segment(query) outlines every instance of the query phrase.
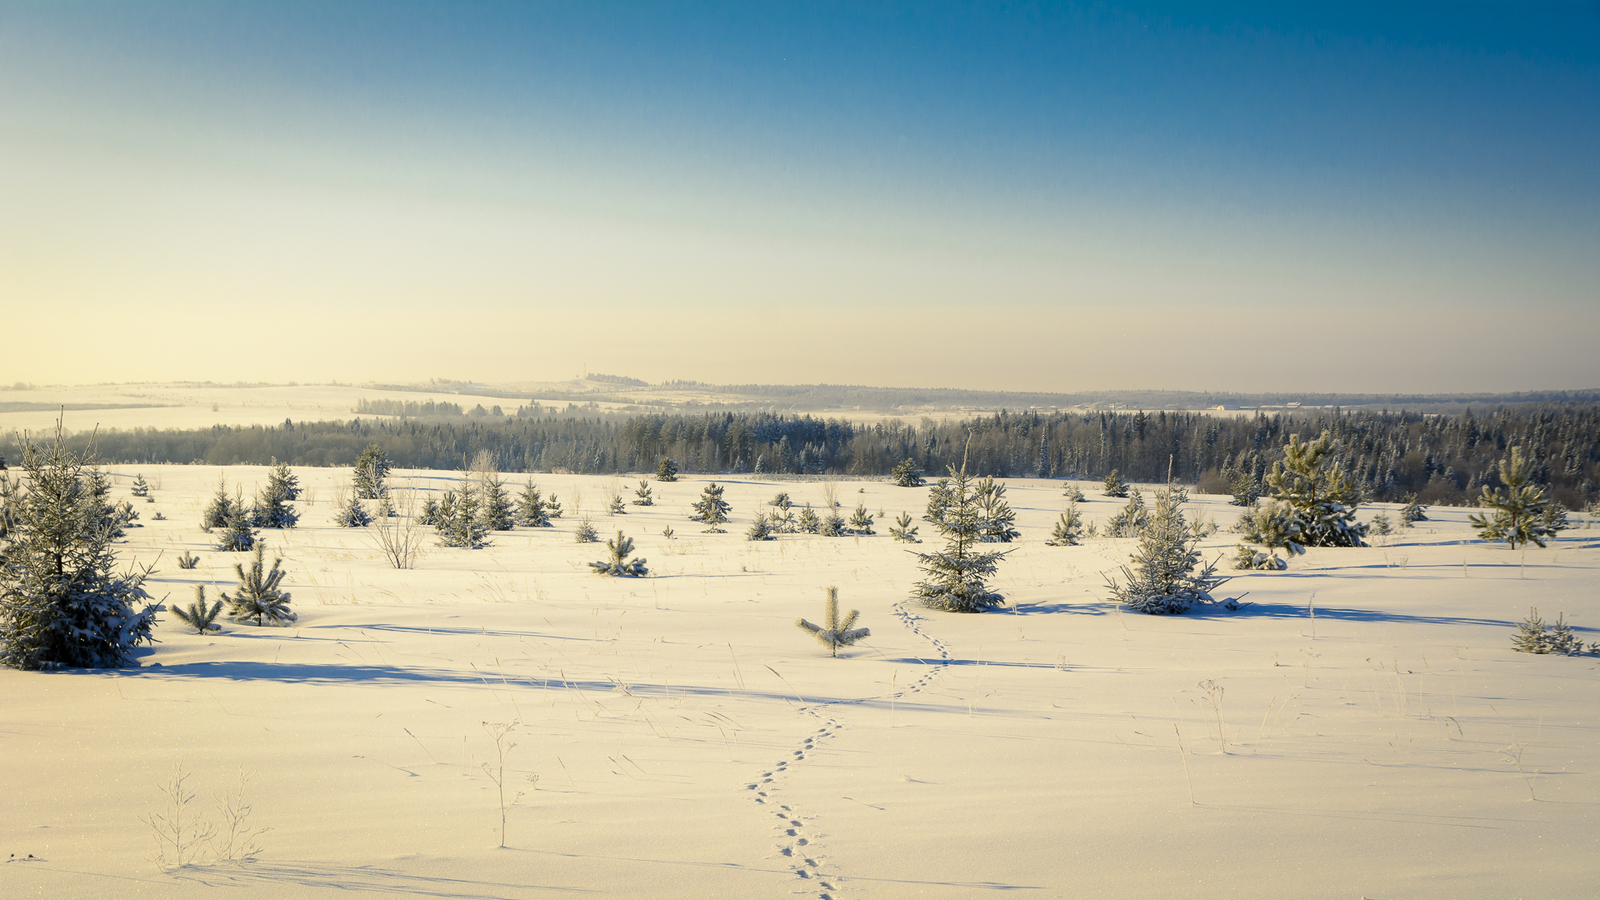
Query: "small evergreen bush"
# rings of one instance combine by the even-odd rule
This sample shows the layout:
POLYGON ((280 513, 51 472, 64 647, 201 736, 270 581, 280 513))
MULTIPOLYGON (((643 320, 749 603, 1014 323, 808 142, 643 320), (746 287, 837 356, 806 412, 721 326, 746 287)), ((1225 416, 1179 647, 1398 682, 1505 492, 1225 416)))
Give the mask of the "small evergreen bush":
POLYGON ((518 497, 516 508, 516 523, 526 527, 552 527, 549 505, 542 496, 537 486, 530 482, 524 486, 518 497))
POLYGON ((185 570, 192 570, 196 568, 200 558, 184 550, 184 553, 178 557, 177 562, 180 569, 185 570))
POLYGON ((1585 646, 1564 621, 1564 616, 1559 616, 1555 626, 1546 626, 1538 615, 1536 608, 1531 608, 1528 618, 1518 625, 1518 629, 1511 639, 1516 651, 1534 654, 1558 654, 1571 656, 1585 653, 1600 654, 1600 643, 1585 646))
POLYGON ((599 542, 598 533, 589 520, 586 518, 580 521, 574 532, 576 542, 582 543, 599 542))
POLYGON ((370 524, 372 519, 359 498, 352 494, 344 506, 335 513, 334 522, 338 527, 364 527, 370 524))
POLYGON ((1063 547, 1079 545, 1083 530, 1083 523, 1081 515, 1078 510, 1076 502, 1070 502, 1061 514, 1050 538, 1045 542, 1047 546, 1063 547))
POLYGON ((820 534, 822 526, 821 519, 808 503, 799 514, 796 527, 802 532, 812 534, 820 534))
POLYGON ((663 458, 659 462, 655 478, 661 482, 676 482, 679 471, 679 467, 675 460, 668 458, 663 458))
POLYGON ((631 504, 648 507, 653 505, 653 492, 648 480, 641 479, 635 492, 636 497, 631 504))
POLYGON ((629 561, 628 557, 634 552, 634 542, 619 529, 615 538, 606 542, 610 555, 608 560, 588 563, 590 567, 598 574, 620 577, 641 577, 648 574, 645 559, 641 558, 629 561))
POLYGON ((747 541, 766 541, 775 539, 774 529, 767 515, 758 513, 746 533, 747 541))
POLYGON ((1140 491, 1135 488, 1128 495, 1129 501, 1124 508, 1114 515, 1107 524, 1105 536, 1115 538, 1127 538, 1139 536, 1149 522, 1149 513, 1140 491))
POLYGON ((871 536, 875 534, 873 529, 874 517, 867 510, 864 505, 858 503, 857 507, 849 521, 850 530, 859 535, 871 536))
POLYGON ((137 474, 131 486, 131 493, 133 497, 148 498, 150 489, 142 474, 137 474))
POLYGON ((1122 479, 1118 470, 1113 469, 1106 477, 1103 484, 1103 492, 1105 496, 1116 498, 1124 498, 1128 496, 1129 484, 1122 479))
POLYGON ((902 487, 917 487, 924 484, 923 471, 912 458, 908 457, 902 462, 893 467, 891 474, 896 485, 902 487))

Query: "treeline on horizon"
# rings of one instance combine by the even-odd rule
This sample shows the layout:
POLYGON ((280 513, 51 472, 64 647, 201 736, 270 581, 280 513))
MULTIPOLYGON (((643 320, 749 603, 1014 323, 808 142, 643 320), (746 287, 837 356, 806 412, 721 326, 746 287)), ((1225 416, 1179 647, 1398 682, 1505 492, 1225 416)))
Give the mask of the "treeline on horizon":
MULTIPOLYGON (((1229 417, 1187 412, 1003 412, 959 421, 857 423, 809 416, 729 412, 582 417, 552 416, 470 417, 463 421, 371 419, 181 430, 141 429, 72 435, 66 440, 73 449, 85 449, 92 438, 98 459, 107 464, 170 463, 240 465, 350 466, 369 443, 383 448, 398 468, 461 470, 486 451, 503 472, 647 473, 671 456, 685 473, 883 476, 908 457, 933 477, 966 460, 969 473, 984 475, 1100 480, 1113 470, 1131 481, 1163 482, 1170 478, 1208 493, 1228 493, 1243 473, 1259 482, 1293 433, 1310 438, 1328 429, 1338 441, 1339 459, 1376 500, 1396 500, 1414 491, 1425 504, 1469 504, 1485 485, 1498 486, 1497 463, 1513 445, 1525 448, 1559 501, 1576 509, 1600 496, 1600 403, 1515 405, 1448 416, 1397 412, 1319 410, 1229 417)), ((15 461, 21 450, 15 437, 0 441, 0 454, 15 461)))

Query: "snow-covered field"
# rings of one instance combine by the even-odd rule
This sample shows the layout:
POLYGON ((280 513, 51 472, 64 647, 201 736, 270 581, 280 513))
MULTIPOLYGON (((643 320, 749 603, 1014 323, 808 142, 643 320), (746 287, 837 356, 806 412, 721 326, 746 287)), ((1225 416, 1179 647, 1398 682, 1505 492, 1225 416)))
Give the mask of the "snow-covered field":
MULTIPOLYGON (((1023 534, 995 580, 1010 605, 982 616, 929 612, 908 601, 916 560, 886 529, 900 511, 922 515, 927 491, 878 482, 838 482, 845 513, 862 501, 877 517, 878 536, 745 542, 743 530, 778 490, 821 507, 822 484, 721 478, 734 512, 726 534, 704 535, 686 516, 707 478, 653 485, 657 505, 607 517, 603 502, 615 491, 630 499, 638 478, 533 475, 566 509, 553 528, 496 533, 488 550, 428 549, 415 570, 389 569, 366 530, 333 527, 333 499, 350 472, 301 468, 300 528, 265 534, 271 556, 282 555, 299 622, 283 629, 228 623, 221 634, 198 637, 166 613, 139 669, 41 674, 0 669, 0 858, 0 897, 786 897, 1585 898, 1600 894, 1600 664, 1596 659, 1515 654, 1508 638, 1532 605, 1600 640, 1600 536, 1583 516, 1549 548, 1515 552, 1475 540, 1463 510, 1445 509, 1369 549, 1311 551, 1284 573, 1239 574, 1223 591, 1252 605, 1166 619, 1123 613, 1106 603, 1105 575, 1125 562, 1135 541, 1094 539, 1071 549, 1043 545, 1062 504, 1060 481, 1011 480, 1009 496, 1023 534), (162 871, 150 820, 177 812, 160 787, 178 766, 195 796, 183 814, 218 822, 217 800, 245 773, 249 828, 265 829, 255 861, 219 864, 204 846, 190 867, 162 871), (644 580, 592 575, 604 545, 574 543, 580 500, 603 536, 625 529, 652 570, 644 580), (793 622, 819 617, 830 584, 873 634, 835 660, 793 622), (498 731, 504 730, 505 848, 501 847, 498 731)), ((117 466, 117 499, 140 471, 155 488, 120 557, 159 565, 151 590, 186 605, 198 583, 231 590, 239 555, 213 551, 196 522, 220 475, 250 493, 266 480, 262 467, 117 466), (184 550, 202 557, 192 572, 175 565, 184 550)), ((452 472, 394 472, 390 484, 439 492, 455 482, 452 472)), ((1211 496, 1194 498, 1189 513, 1230 526, 1237 510, 1211 496)), ((1086 483, 1086 516, 1103 524, 1120 505, 1086 483)), ((1232 550, 1227 531, 1208 539, 1209 555, 1232 550)))

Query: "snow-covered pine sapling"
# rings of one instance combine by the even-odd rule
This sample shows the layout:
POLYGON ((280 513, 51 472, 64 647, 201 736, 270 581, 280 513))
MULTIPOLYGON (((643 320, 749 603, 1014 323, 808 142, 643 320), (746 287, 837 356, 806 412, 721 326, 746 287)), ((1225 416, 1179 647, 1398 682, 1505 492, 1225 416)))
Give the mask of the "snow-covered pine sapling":
POLYGON ((787 510, 791 508, 792 504, 791 498, 787 492, 778 492, 768 504, 780 510, 787 510))
POLYGON ((1487 514, 1472 514, 1468 519, 1483 540, 1493 542, 1505 542, 1513 549, 1532 542, 1542 549, 1548 540, 1567 527, 1565 509, 1550 497, 1548 489, 1533 482, 1534 460, 1522 457, 1521 447, 1513 447, 1509 457, 1500 461, 1498 468, 1505 489, 1492 491, 1487 484, 1483 486, 1478 505, 1493 511, 1487 514))
MULTIPOLYGON (((1277 500, 1246 509, 1233 528, 1248 541, 1273 549, 1282 549, 1290 557, 1305 553, 1305 547, 1299 542, 1302 530, 1287 506, 1277 500)), ((1287 561, 1281 566, 1267 568, 1287 569, 1287 561)))
POLYGON ((1083 521, 1075 502, 1069 502, 1066 508, 1061 514, 1050 538, 1046 541, 1046 545, 1055 547, 1074 546, 1079 543, 1083 533, 1083 521))
POLYGON ((1068 503, 1077 503, 1085 501, 1085 497, 1081 489, 1071 482, 1064 485, 1063 494, 1068 503))
POLYGON ((1426 511, 1428 507, 1419 503, 1417 494, 1413 492, 1405 496, 1402 501, 1402 506, 1398 513, 1398 517, 1403 527, 1414 527, 1414 523, 1418 521, 1427 521, 1426 511))
POLYGON ((526 484, 518 496, 515 512, 516 523, 525 527, 552 527, 549 505, 543 497, 538 487, 531 482, 526 484))
POLYGON ((1392 534, 1394 529, 1393 522, 1387 514, 1383 512, 1378 512, 1370 523, 1370 527, 1373 533, 1379 536, 1388 536, 1392 534))
POLYGON ((848 534, 847 521, 835 511, 829 510, 822 515, 818 534, 829 537, 840 537, 848 534))
POLYGON ((291 594, 281 589, 281 583, 286 573, 280 567, 282 558, 276 558, 269 569, 264 560, 264 541, 256 544, 254 558, 248 570, 243 563, 236 563, 235 567, 240 583, 236 592, 231 596, 226 592, 221 593, 221 599, 228 604, 229 616, 239 621, 254 619, 257 626, 286 624, 295 620, 297 615, 289 609, 291 594))
POLYGON ((653 506, 653 491, 647 479, 641 479, 638 486, 635 491, 636 498, 632 501, 632 505, 647 506, 653 506))
POLYGON ((1273 571, 1279 571, 1287 569, 1288 565, 1287 561, 1277 555, 1275 550, 1269 552, 1257 549, 1244 544, 1237 544, 1236 553, 1232 561, 1233 568, 1240 570, 1273 571))
POLYGON ((352 493, 345 505, 335 513, 334 521, 337 526, 344 527, 364 527, 370 524, 372 519, 359 498, 352 493))
POLYGON ((863 638, 870 636, 870 628, 854 628, 860 612, 852 609, 841 621, 839 614, 838 591, 837 586, 829 586, 826 590, 826 598, 824 622, 821 626, 809 622, 803 618, 797 620, 796 625, 816 637, 819 642, 830 649, 830 654, 836 658, 839 647, 848 647, 863 638))
POLYGON ((1122 479, 1118 470, 1114 469, 1105 477, 1103 485, 1103 492, 1105 496, 1116 498, 1124 498, 1128 496, 1129 484, 1122 479))
POLYGON ((562 517, 564 511, 562 506, 559 502, 556 494, 553 491, 549 496, 545 506, 549 518, 553 519, 562 517))
POLYGON ((137 474, 131 486, 131 496, 143 498, 148 497, 150 488, 148 484, 141 474, 137 474))
POLYGON ((1014 528, 1015 514, 1005 499, 1006 488, 995 481, 993 477, 985 477, 976 484, 974 490, 980 509, 980 515, 983 522, 981 541, 991 543, 1011 543, 1021 534, 1014 528))
POLYGON ((220 600, 213 603, 208 608, 205 593, 205 585, 196 585, 196 598, 186 609, 175 605, 172 608, 173 613, 184 623, 195 630, 197 634, 220 631, 221 627, 213 623, 223 607, 220 600))
POLYGON ((917 535, 919 528, 915 526, 909 513, 902 512, 888 530, 895 540, 910 543, 921 543, 917 535))
POLYGON ((177 562, 180 569, 185 570, 192 570, 196 568, 200 558, 190 553, 186 550, 178 557, 177 562))
POLYGON ((924 482, 922 470, 913 459, 909 457, 902 462, 893 467, 891 474, 897 486, 906 487, 914 487, 921 486, 924 482))
POLYGON ((669 540, 675 540, 675 533, 669 524, 663 529, 662 536, 669 540))
POLYGON ((747 541, 768 541, 776 538, 770 517, 763 513, 758 513, 746 534, 747 541))
POLYGON ((1106 537, 1125 538, 1137 537, 1149 522, 1149 514, 1141 492, 1135 487, 1128 495, 1128 502, 1124 508, 1114 515, 1107 524, 1106 537))
POLYGON ((612 515, 627 514, 626 505, 619 493, 612 495, 607 505, 608 515, 612 515))
POLYGON ((801 511, 798 518, 797 527, 802 533, 817 534, 821 532, 821 519, 808 503, 801 511))
POLYGON ((609 553, 609 560, 588 563, 597 574, 621 577, 641 577, 648 574, 645 559, 640 558, 629 561, 628 557, 634 552, 634 542, 619 529, 615 539, 605 542, 609 553))
POLYGON ((1210 593, 1229 579, 1215 575, 1215 563, 1202 566, 1197 540, 1191 536, 1181 509, 1178 492, 1168 487, 1157 493, 1155 507, 1140 535, 1139 547, 1131 556, 1135 568, 1122 567, 1125 583, 1107 579, 1113 596, 1118 603, 1137 612, 1161 615, 1183 613, 1195 604, 1216 602, 1210 593))
POLYGON ((1336 453, 1337 447, 1330 432, 1324 431, 1317 439, 1303 443, 1296 433, 1285 446, 1282 459, 1274 464, 1265 481, 1273 500, 1286 512, 1288 529, 1297 544, 1310 547, 1363 547, 1366 525, 1356 521, 1355 513, 1365 494, 1360 485, 1344 471, 1336 453))
POLYGON ((586 517, 579 522, 574 532, 575 541, 581 543, 599 542, 598 533, 590 521, 586 517))
POLYGON ((662 458, 659 463, 656 474, 656 480, 662 482, 676 482, 679 469, 678 464, 672 458, 662 458))
POLYGON ((720 525, 728 521, 728 516, 731 506, 723 500, 723 487, 714 483, 708 483, 704 489, 701 498, 693 504, 693 513, 689 518, 708 526, 705 531, 709 533, 723 533, 720 525))
POLYGON ((1553 626, 1546 626, 1538 614, 1536 608, 1530 608, 1530 615, 1518 626, 1518 630, 1511 638, 1515 651, 1535 654, 1556 654, 1573 656, 1585 653, 1600 654, 1600 643, 1591 644, 1587 648, 1564 621, 1564 615, 1558 615, 1558 622, 1553 626))
POLYGON ((1230 501, 1232 505, 1248 508, 1254 506, 1261 494, 1261 486, 1258 480, 1248 471, 1241 471, 1234 479, 1230 486, 1232 497, 1230 501))
POLYGON ((863 503, 859 503, 849 521, 850 528, 855 534, 870 536, 875 534, 873 529, 874 517, 868 512, 863 503))
POLYGON ((422 506, 417 518, 419 524, 430 527, 437 527, 442 520, 441 507, 438 500, 430 496, 424 499, 422 506))

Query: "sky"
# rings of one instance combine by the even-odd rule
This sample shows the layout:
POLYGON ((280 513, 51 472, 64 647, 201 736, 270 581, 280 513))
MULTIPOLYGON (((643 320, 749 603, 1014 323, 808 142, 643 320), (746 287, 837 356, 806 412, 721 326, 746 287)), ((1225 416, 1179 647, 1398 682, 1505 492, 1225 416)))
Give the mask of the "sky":
POLYGON ((0 1, 0 302, 9 339, 0 355, 0 382, 558 380, 588 372, 721 383, 837 383, 1016 390, 1174 389, 1252 391, 1444 392, 1600 388, 1600 3, 763 3, 53 2, 0 1))

